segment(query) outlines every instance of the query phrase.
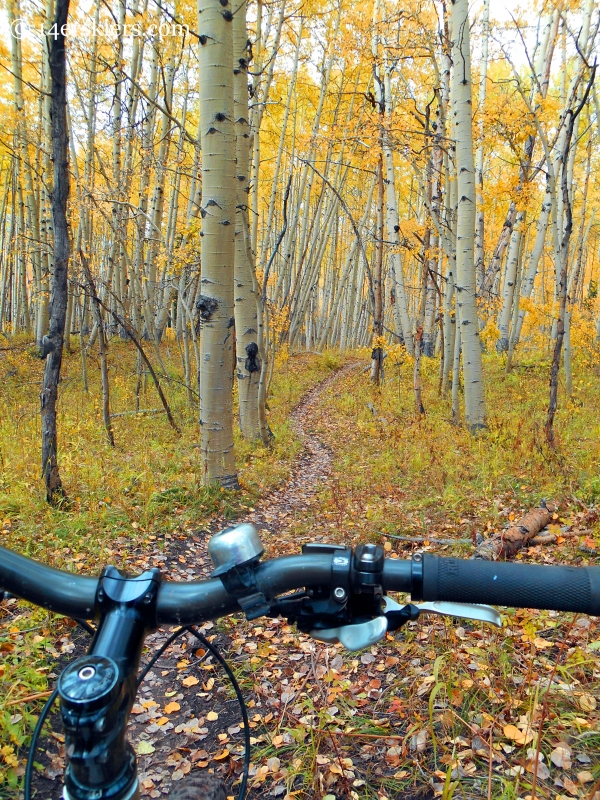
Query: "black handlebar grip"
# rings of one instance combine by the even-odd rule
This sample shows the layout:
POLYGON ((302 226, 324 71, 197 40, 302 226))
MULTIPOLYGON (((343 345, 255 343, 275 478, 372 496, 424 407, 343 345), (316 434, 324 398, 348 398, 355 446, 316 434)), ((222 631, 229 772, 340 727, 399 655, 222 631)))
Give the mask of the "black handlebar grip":
POLYGON ((423 558, 423 601, 447 601, 576 612, 600 617, 600 567, 586 567, 552 566, 446 558, 425 554, 423 558))

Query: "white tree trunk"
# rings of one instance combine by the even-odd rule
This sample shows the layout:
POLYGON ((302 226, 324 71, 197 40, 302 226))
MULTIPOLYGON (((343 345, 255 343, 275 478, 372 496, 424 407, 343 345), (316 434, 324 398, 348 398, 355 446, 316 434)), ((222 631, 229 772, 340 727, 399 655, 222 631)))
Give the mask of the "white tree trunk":
POLYGON ((476 285, 474 255, 475 191, 472 131, 472 114, 470 46, 468 11, 468 0, 454 0, 452 8, 452 53, 453 57, 452 108, 456 145, 457 201, 456 297, 463 361, 465 404, 465 420, 469 430, 474 432, 485 426, 486 420, 481 348, 476 305, 476 285))
POLYGON ((236 140, 236 206, 234 275, 235 287, 236 354, 240 429, 245 439, 254 440, 260 437, 258 402, 260 375, 256 283, 254 275, 254 266, 250 259, 251 251, 248 240, 249 164, 250 148, 247 75, 248 76, 246 17, 247 0, 233 0, 233 45, 234 109, 236 140))
POLYGON ((484 117, 483 111, 486 97, 489 41, 490 30, 489 17, 490 0, 484 0, 482 20, 482 49, 479 94, 479 135, 480 141, 477 149, 475 170, 476 178, 477 205, 475 243, 475 266, 478 285, 482 286, 484 274, 484 238, 485 218, 483 204, 483 154, 484 117))
POLYGON ((500 333, 499 339, 496 343, 496 348, 499 353, 507 351, 509 347, 509 330, 517 275, 521 250, 521 243, 522 229, 524 222, 525 215, 522 211, 517 216, 512 232, 509 247, 502 294, 503 302, 499 317, 498 326, 500 333))
POLYGON ((201 321, 201 390, 200 405, 201 449, 204 485, 218 483, 227 488, 237 488, 237 484, 232 421, 232 397, 234 342, 234 279, 233 275, 235 219, 235 149, 233 83, 233 15, 228 2, 223 6, 219 0, 198 0, 199 59, 200 83, 199 89, 202 156, 202 236, 201 293, 197 305, 201 321))

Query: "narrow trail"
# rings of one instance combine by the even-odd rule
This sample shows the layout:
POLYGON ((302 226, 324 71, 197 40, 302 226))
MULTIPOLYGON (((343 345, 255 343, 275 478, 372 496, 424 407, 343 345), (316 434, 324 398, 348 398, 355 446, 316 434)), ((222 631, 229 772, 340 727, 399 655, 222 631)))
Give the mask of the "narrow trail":
POLYGON ((290 518, 307 512, 316 494, 323 489, 331 478, 333 469, 333 459, 330 451, 312 430, 314 417, 322 395, 343 376, 361 366, 360 362, 350 362, 334 372, 310 390, 292 411, 291 418, 293 431, 303 443, 303 449, 293 465, 291 475, 286 481, 260 500, 253 511, 237 520, 237 522, 252 522, 268 539, 268 534, 277 535, 279 528, 289 524, 290 518))
MULTIPOLYGON (((147 676, 141 687, 128 727, 128 738, 138 752, 142 741, 145 747, 138 754, 138 769, 142 797, 164 798, 172 781, 182 780, 193 768, 213 766, 225 776, 229 773, 228 760, 213 761, 215 753, 226 745, 229 752, 239 758, 243 750, 238 707, 227 698, 219 672, 209 663, 198 670, 198 659, 192 656, 199 646, 190 635, 186 634, 174 643, 147 676)), ((277 545, 287 542, 280 534, 293 520, 309 514, 311 503, 331 478, 333 471, 333 456, 312 429, 322 395, 343 376, 362 365, 353 361, 334 372, 310 390, 291 413, 292 428, 303 443, 303 448, 292 466, 289 478, 269 493, 247 514, 236 519, 236 523, 251 522, 258 528, 269 555, 277 555, 277 545)), ((211 535, 233 522, 218 518, 198 532, 172 539, 162 550, 158 546, 135 561, 137 569, 159 566, 165 578, 172 580, 190 580, 206 578, 213 569, 207 550, 207 543, 211 535)), ((46 769, 35 775, 34 784, 39 796, 47 800, 60 800, 61 791, 56 778, 61 776, 64 768, 64 746, 45 737, 39 756, 46 769)), ((151 659, 171 633, 166 630, 159 630, 147 638, 144 661, 151 659)), ((227 654, 232 644, 227 636, 218 633, 215 643, 227 654)), ((88 643, 87 637, 81 637, 69 659, 82 655, 88 643)), ((212 622, 203 626, 204 632, 214 634, 212 622)), ((259 789, 250 793, 251 798, 264 796, 259 789)), ((53 726, 60 730, 56 712, 53 717, 53 726)), ((296 648, 289 645, 286 651, 293 655, 296 648)), ((292 541, 295 551, 300 548, 292 541)))

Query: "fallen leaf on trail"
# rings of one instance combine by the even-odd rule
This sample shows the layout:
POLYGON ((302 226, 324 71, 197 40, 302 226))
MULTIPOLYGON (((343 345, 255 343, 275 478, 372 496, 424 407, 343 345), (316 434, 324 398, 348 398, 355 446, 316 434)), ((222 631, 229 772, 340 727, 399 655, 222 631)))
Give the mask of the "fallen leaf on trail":
MULTIPOLYGON (((547 766, 542 759, 543 759, 543 755, 540 752, 538 755, 537 774, 538 778, 542 780, 547 780, 550 776, 550 771, 547 766)), ((535 753, 533 753, 533 758, 528 762, 526 766, 528 771, 532 773, 536 772, 535 765, 535 753)))
POLYGON ((560 743, 552 752, 550 758, 553 764, 559 768, 570 769, 571 765, 571 751, 569 747, 566 743, 560 743))
POLYGON ((578 699, 578 704, 581 710, 588 712, 595 710, 597 706, 597 702, 595 698, 591 695, 587 694, 582 694, 578 699))
POLYGON ((229 751, 226 747, 222 752, 213 757, 213 760, 216 761, 223 760, 229 756, 229 751))
POLYGON ((206 719, 209 721, 215 721, 217 720, 219 716, 217 712, 211 711, 206 715, 206 719))
POLYGON ((411 737, 410 748, 418 753, 423 752, 426 747, 426 743, 429 736, 429 732, 425 729, 416 734, 411 737))
POLYGON ((564 777, 563 780, 564 786, 566 790, 570 795, 575 796, 579 796, 579 786, 567 777, 564 777))
POLYGON ((145 740, 141 740, 137 745, 137 751, 138 755, 146 755, 155 752, 154 746, 149 742, 145 740))
POLYGON ((540 637, 535 637, 533 643, 536 649, 541 649, 550 648, 554 646, 552 642, 547 640, 540 637))
POLYGON ((582 771, 577 773, 577 777, 578 781, 582 784, 589 783, 593 781, 594 777, 592 773, 588 771, 582 771))
POLYGON ((587 720, 579 717, 575 717, 573 721, 574 723, 580 727, 587 728, 592 728, 591 723, 587 720))
POLYGON ((178 702, 172 701, 164 707, 164 713, 166 714, 170 714, 180 710, 180 705, 178 702))
POLYGON ((511 724, 504 726, 503 732, 505 737, 512 740, 517 744, 521 746, 528 744, 533 740, 534 736, 530 729, 525 732, 511 724))
POLYGON ((199 683, 199 679, 194 676, 190 676, 182 680, 182 685, 189 688, 190 687, 198 684, 199 683))

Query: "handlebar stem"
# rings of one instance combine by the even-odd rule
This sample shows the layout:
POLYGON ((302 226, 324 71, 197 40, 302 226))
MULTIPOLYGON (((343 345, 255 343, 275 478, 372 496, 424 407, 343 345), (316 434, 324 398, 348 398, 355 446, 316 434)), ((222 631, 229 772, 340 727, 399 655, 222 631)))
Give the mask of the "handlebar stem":
POLYGON ((58 686, 65 734, 65 743, 70 759, 65 776, 65 796, 72 800, 88 800, 92 797, 102 800, 120 800, 138 795, 135 754, 125 737, 126 726, 137 690, 137 676, 144 640, 147 634, 156 628, 156 605, 161 578, 159 570, 153 569, 133 578, 123 576, 113 567, 108 567, 101 576, 96 597, 96 608, 100 617, 99 625, 87 655, 73 662, 61 675, 58 686))

